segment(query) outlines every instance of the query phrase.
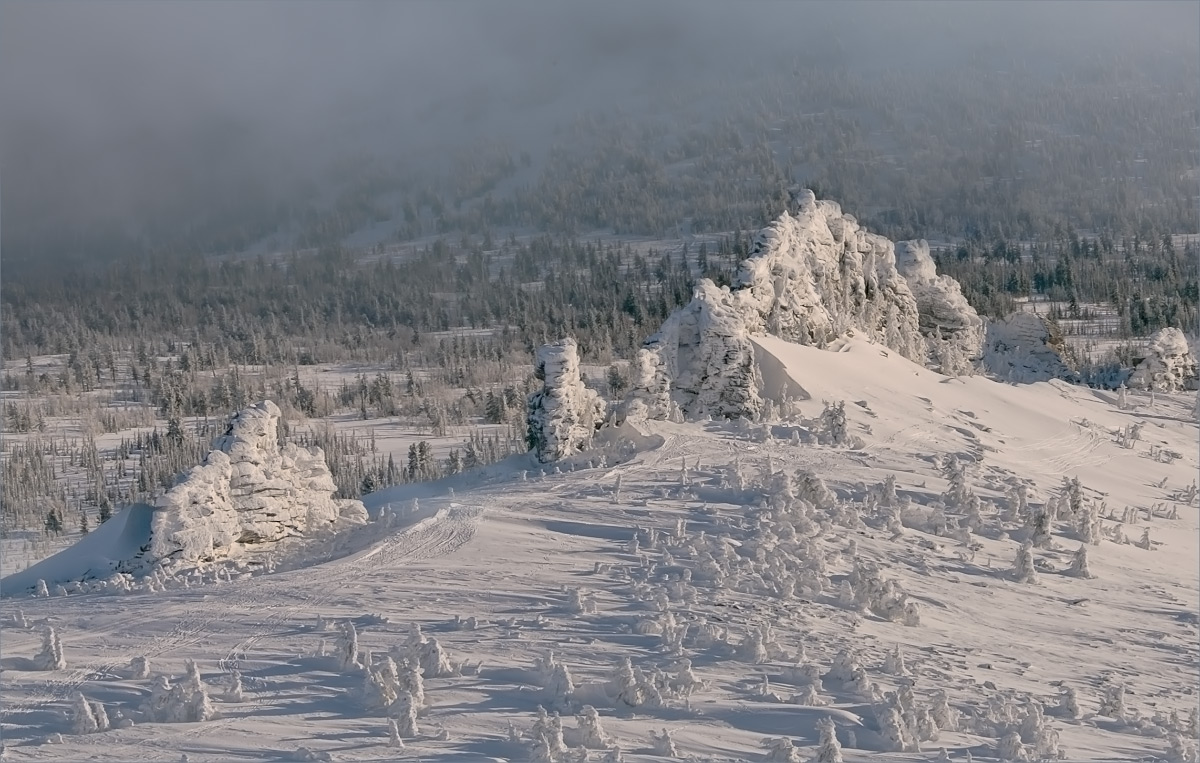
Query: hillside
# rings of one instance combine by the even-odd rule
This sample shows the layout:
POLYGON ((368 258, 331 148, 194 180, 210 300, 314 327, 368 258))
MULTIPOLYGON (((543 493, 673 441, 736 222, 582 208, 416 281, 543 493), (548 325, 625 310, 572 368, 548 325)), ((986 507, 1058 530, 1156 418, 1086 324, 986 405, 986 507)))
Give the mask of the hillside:
POLYGON ((568 747, 581 743, 576 714, 589 704, 628 762, 667 759, 651 735, 670 729, 678 757, 719 760, 814 759, 823 718, 832 719, 845 761, 933 760, 943 746, 952 760, 997 760, 1002 738, 1025 730, 1024 747, 1069 760, 1133 760, 1166 755, 1174 732, 1194 739, 1199 593, 1196 425, 1190 395, 1129 393, 1122 408, 1116 394, 1049 381, 1017 386, 981 377, 947 378, 860 338, 836 339, 820 350, 754 334, 754 362, 776 415, 763 425, 741 421, 649 422, 645 433, 603 430, 594 448, 544 468, 522 456, 441 481, 394 487, 364 497, 371 521, 339 535, 179 576, 100 591, 2 600, 5 759, 236 760, 528 760, 541 749, 532 739, 538 704, 560 713, 568 747), (453 664, 425 671, 425 710, 401 749, 389 745, 387 712, 363 692, 364 670, 338 661, 338 621, 355 623, 360 661, 379 664, 385 652, 425 662, 435 638, 453 664), (181 677, 194 659, 217 717, 197 722, 148 722, 141 709, 157 676, 181 677), (78 692, 134 725, 91 734, 74 734, 70 708, 78 692), (66 668, 33 671, 44 625, 61 637, 66 668), (1013 563, 1030 534, 1033 582, 1019 582, 1013 563), (910 723, 923 740, 919 753, 892 742, 910 723), (636 673, 628 686, 607 685, 625 656, 636 673), (1070 571, 1087 534, 1087 579, 1070 571), (845 402, 844 435, 822 402, 845 402), (1059 708, 1064 687, 1075 691, 1078 713, 1059 708), (150 677, 133 677, 130 660, 147 657, 150 677), (242 692, 223 693, 235 670, 242 692))

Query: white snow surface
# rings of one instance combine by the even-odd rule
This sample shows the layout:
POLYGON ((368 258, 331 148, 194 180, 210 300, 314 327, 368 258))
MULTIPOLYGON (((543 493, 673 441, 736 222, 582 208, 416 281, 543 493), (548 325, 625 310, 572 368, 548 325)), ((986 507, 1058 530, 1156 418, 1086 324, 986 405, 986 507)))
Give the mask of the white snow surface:
POLYGON ((1135 368, 1129 383, 1129 387, 1166 391, 1193 390, 1197 388, 1197 363, 1184 333, 1178 328, 1166 327, 1158 331, 1150 341, 1146 356, 1135 368))
MULTIPOLYGON (((668 729, 679 757, 697 760, 764 760, 767 740, 790 739, 801 761, 815 758, 825 718, 831 720, 846 763, 933 760, 944 746, 952 760, 996 761, 1000 740, 1033 727, 1023 719, 1035 708, 1070 760, 1131 761, 1164 758, 1175 741, 1195 738, 1185 719, 1197 703, 1200 524, 1192 483, 1199 467, 1190 395, 1132 391, 1123 410, 1113 394, 1052 380, 1016 386, 984 377, 944 377, 879 344, 855 338, 830 341, 824 350, 763 335, 748 339, 768 402, 777 393, 796 397, 794 418, 767 421, 643 422, 655 435, 633 445, 602 429, 596 447, 543 467, 528 455, 433 483, 395 487, 364 498, 373 521, 334 537, 309 563, 278 572, 168 585, 166 590, 86 592, 0 600, 2 726, 6 760, 377 761, 530 760, 538 705, 559 714, 567 747, 583 743, 576 714, 592 705, 607 736, 631 763, 661 762, 653 740, 668 729), (411 654, 435 637, 459 675, 425 677, 417 734, 392 747, 387 712, 364 701, 362 669, 342 669, 333 653, 339 620, 355 623, 360 661, 411 654), (1104 538, 1087 549, 1091 580, 1069 574, 1080 543, 1073 522, 1056 514, 1047 546, 1032 548, 1038 583, 1019 583, 1010 571, 1026 532, 1020 519, 1005 520, 1010 485, 1025 485, 1029 505, 1039 510, 1057 495, 1064 477, 1078 477, 1086 504, 1098 508, 1104 538), (188 659, 195 660, 217 716, 203 722, 163 723, 141 714, 157 678, 184 676, 188 659), (966 520, 956 507, 939 507, 949 486, 934 460, 953 455, 967 466, 967 485, 980 500, 978 530, 962 540, 928 530, 966 520), (940 691, 959 720, 918 752, 889 752, 882 722, 927 725, 940 691), (893 621, 838 597, 852 578, 916 605, 920 624, 893 621), (857 449, 819 445, 801 435, 822 412, 822 400, 846 400, 847 428, 864 443, 857 449), (107 708, 110 730, 74 735, 70 713, 80 695, 107 708), (51 625, 62 640, 67 669, 36 670, 43 629, 51 625), (573 679, 569 698, 541 682, 550 652, 573 679), (632 661, 631 707, 613 693, 612 678, 624 657, 632 661), (860 667, 849 682, 827 675, 843 651, 860 667), (1123 718, 1101 716, 1102 700, 1123 690, 1123 718), (1079 717, 1057 709, 1063 688, 1075 691, 1079 717), (884 664, 899 647, 909 676, 892 676, 884 664), (137 656, 149 658, 151 676, 137 678, 127 666, 137 656), (241 697, 224 694, 235 670, 241 677, 241 697), (1148 547, 1114 541, 1149 531, 1148 547), (878 488, 894 476, 897 507, 878 488), (1136 423, 1140 440, 1117 437, 1136 423)), ((88 538, 118 543, 122 533, 101 527, 88 538)))

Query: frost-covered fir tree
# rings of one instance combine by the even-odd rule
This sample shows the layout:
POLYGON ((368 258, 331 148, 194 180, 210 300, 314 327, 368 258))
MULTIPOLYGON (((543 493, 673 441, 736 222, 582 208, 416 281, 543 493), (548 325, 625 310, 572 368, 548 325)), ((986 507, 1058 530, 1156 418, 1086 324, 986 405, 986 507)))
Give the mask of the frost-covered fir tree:
POLYGON ((52 627, 47 627, 43 632, 42 650, 35 656, 34 661, 36 668, 44 671, 63 670, 67 667, 61 642, 56 630, 52 627))
POLYGON ((555 706, 566 707, 570 704, 572 695, 575 689, 571 674, 565 664, 555 660, 552 666, 549 678, 546 687, 547 691, 553 699, 555 706))
POLYGON ((651 732, 652 743, 654 754, 663 757, 673 758, 678 757, 678 752, 674 740, 672 731, 664 728, 660 733, 651 732))
POLYGON ((390 746, 404 749, 404 744, 402 735, 400 732, 399 724, 395 718, 388 718, 389 742, 390 746))
POLYGON ((820 431, 825 441, 834 446, 841 446, 846 444, 849 436, 844 401, 837 401, 833 403, 826 401, 819 422, 820 431))
POLYGON ((1077 719, 1080 715, 1080 709, 1078 703, 1077 693, 1074 688, 1067 686, 1063 686, 1060 694, 1056 714, 1069 719, 1077 719))
POLYGON ((418 659, 423 675, 430 678, 449 677, 455 675, 455 670, 444 650, 436 638, 430 638, 420 645, 418 659))
POLYGON ((105 731, 110 728, 110 719, 103 704, 89 701, 82 693, 78 693, 72 705, 71 713, 72 725, 72 733, 79 735, 95 733, 105 731))
POLYGON ((539 741, 545 744, 552 758, 556 758, 566 752, 567 748, 563 739, 563 732, 560 718, 556 713, 551 716, 540 704, 537 709, 537 716, 529 736, 536 746, 539 741))
POLYGON ((1013 577, 1017 582, 1026 583, 1037 583, 1037 574, 1033 559, 1032 550, 1032 544, 1027 541, 1021 545, 1017 553, 1014 563, 1013 577))
POLYGON ((342 670, 356 670, 359 666, 359 651, 357 630, 352 621, 346 620, 339 624, 339 629, 336 644, 336 653, 342 670))
POLYGON ((388 717, 395 722, 397 734, 402 738, 414 738, 420 733, 417 721, 417 712, 418 704, 412 695, 406 691, 401 691, 388 708, 388 717))
POLYGON ((1195 742, 1187 739, 1177 732, 1170 732, 1168 736, 1168 763, 1200 763, 1200 756, 1197 752, 1197 746, 1195 742))
POLYGON ((1072 563, 1068 571, 1071 576, 1086 579, 1090 579, 1095 577, 1090 571, 1087 548, 1087 544, 1082 544, 1073 556, 1072 563))
POLYGON ((590 705, 584 705, 576 716, 578 728, 580 744, 586 748, 593 749, 607 749, 610 740, 603 730, 599 713, 590 705))
POLYGON ((893 650, 889 651, 885 657, 884 668, 884 672, 890 675, 897 676, 905 676, 909 675, 904 659, 903 654, 898 644, 893 650))
POLYGON ((630 658, 624 657, 617 667, 610 681, 610 693, 618 704, 631 708, 636 708, 644 704, 646 698, 642 688, 637 679, 630 658))
POLYGON ((416 711, 420 711, 426 703, 422 672, 421 666, 407 659, 398 671, 398 682, 401 691, 409 694, 416 711))
POLYGON ((228 683, 224 696, 225 700, 231 702, 240 702, 244 701, 244 691, 241 672, 237 670, 232 670, 229 676, 228 683))
POLYGON ((999 740, 997 747, 997 758, 1006 763, 1025 763, 1030 760, 1024 745, 1021 740, 1020 735, 1015 731, 1011 731, 1002 736, 999 740))
POLYGON ((841 746, 837 739, 835 727, 832 718, 827 716, 818 721, 817 728, 819 735, 818 747, 816 756, 812 759, 813 763, 844 763, 841 746))

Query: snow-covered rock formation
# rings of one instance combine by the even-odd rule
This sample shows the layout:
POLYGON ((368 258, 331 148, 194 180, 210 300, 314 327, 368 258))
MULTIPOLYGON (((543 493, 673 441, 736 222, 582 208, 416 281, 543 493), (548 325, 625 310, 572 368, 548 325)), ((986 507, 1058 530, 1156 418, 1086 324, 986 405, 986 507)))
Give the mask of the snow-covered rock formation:
POLYGON ((930 358, 946 375, 957 375, 969 371, 982 356, 985 334, 984 321, 963 295, 959 283, 949 276, 937 274, 928 244, 924 239, 897 243, 895 247, 896 267, 905 279, 917 303, 920 330, 928 343, 930 358))
POLYGON ((537 352, 535 374, 543 383, 543 389, 530 395, 528 402, 527 429, 528 444, 541 462, 549 462, 571 455, 587 447, 596 431, 604 422, 607 414, 606 404, 595 391, 585 386, 580 375, 578 349, 574 339, 567 338, 559 342, 543 346, 537 352))
POLYGON ((1168 392, 1197 389, 1198 384, 1197 362, 1182 331, 1176 328, 1167 327, 1160 330, 1154 335, 1147 350, 1147 355, 1135 368, 1129 382, 1129 387, 1168 392))
MULTIPOLYGON (((851 333, 859 333, 915 361, 924 363, 928 348, 920 329, 918 302, 903 275, 897 270, 894 246, 887 238, 866 232, 833 201, 819 201, 807 189, 794 197, 791 212, 786 212, 759 234, 750 256, 742 264, 732 288, 720 288, 706 278, 697 285, 692 302, 670 315, 639 357, 631 390, 630 412, 644 412, 651 418, 667 418, 670 397, 686 416, 755 417, 762 411, 761 380, 749 335, 766 333, 800 344, 821 346, 851 333)), ((928 289, 946 293, 940 302, 957 306, 951 288, 935 280, 928 289)), ((971 321, 964 315, 956 317, 964 331, 971 321)))
POLYGON ((1036 313, 1021 312, 987 324, 983 361, 985 368, 1001 380, 1023 383, 1048 380, 1054 378, 1075 382, 1078 376, 1069 363, 1070 351, 1056 324, 1036 313))
POLYGON ((156 502, 151 524, 151 538, 148 561, 161 564, 197 563, 230 557, 250 546, 278 541, 289 536, 301 536, 342 523, 364 523, 368 516, 361 501, 333 499, 336 488, 320 448, 305 448, 292 444, 280 445, 278 441, 279 408, 269 400, 252 405, 234 416, 225 435, 218 438, 203 464, 190 470, 156 502))

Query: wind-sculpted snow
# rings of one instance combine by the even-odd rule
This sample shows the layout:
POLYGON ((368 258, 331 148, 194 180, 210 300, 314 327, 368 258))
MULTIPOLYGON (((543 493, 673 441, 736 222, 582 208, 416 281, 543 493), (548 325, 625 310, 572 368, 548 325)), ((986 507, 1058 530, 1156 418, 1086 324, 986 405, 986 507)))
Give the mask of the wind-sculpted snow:
POLYGON ((230 557, 249 546, 273 542, 327 528, 340 521, 363 523, 368 518, 362 502, 332 498, 336 489, 320 448, 304 448, 289 443, 281 447, 276 436, 281 411, 272 401, 262 401, 234 415, 227 433, 216 440, 204 463, 187 472, 180 481, 157 501, 152 523, 149 559, 157 563, 192 563, 230 557))
POLYGON ((536 373, 543 381, 543 389, 531 395, 528 404, 527 428, 529 445, 541 462, 550 462, 573 454, 589 445, 596 430, 605 420, 606 404, 595 391, 586 387, 581 379, 577 343, 569 338, 558 343, 543 346, 537 352, 536 373))
POLYGON ((944 373, 956 375, 969 371, 982 356, 985 334, 984 322, 963 295, 959 283, 947 275, 938 275, 927 243, 924 239, 895 243, 896 266, 905 279, 916 300, 920 330, 927 342, 931 359, 944 373))
POLYGON ((1195 357, 1191 352, 1186 338, 1182 331, 1176 328, 1167 327, 1157 332, 1151 340, 1146 356, 1136 367, 1130 379, 1130 387, 1170 392, 1197 389, 1197 363, 1195 357))

